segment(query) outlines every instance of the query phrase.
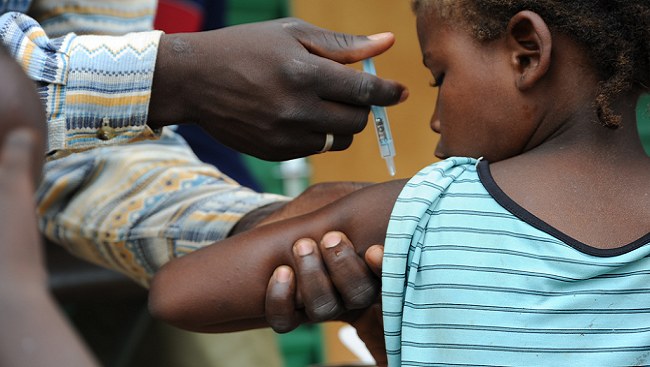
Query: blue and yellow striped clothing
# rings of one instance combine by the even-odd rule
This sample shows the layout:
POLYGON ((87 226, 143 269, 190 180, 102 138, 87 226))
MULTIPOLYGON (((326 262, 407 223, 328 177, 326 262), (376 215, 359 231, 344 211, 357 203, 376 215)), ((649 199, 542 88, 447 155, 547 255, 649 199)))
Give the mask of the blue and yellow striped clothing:
POLYGON ((211 165, 205 164, 198 159, 180 136, 165 128, 162 137, 155 141, 143 141, 122 146, 98 148, 47 162, 44 169, 44 178, 37 192, 37 213, 40 227, 47 237, 62 245, 75 255, 98 264, 123 272, 146 287, 157 270, 168 261, 225 238, 239 219, 251 211, 265 205, 289 199, 278 195, 257 193, 234 182, 211 165))
POLYGON ((44 167, 43 181, 36 195, 39 226, 45 235, 84 259, 122 272, 147 287, 157 269, 169 260, 226 237, 236 222, 247 213, 264 205, 289 199, 276 195, 260 194, 240 186, 213 166, 204 164, 196 157, 182 138, 169 129, 154 132, 146 125, 154 67, 161 32, 152 31, 157 2, 153 0, 0 0, 0 39, 35 83, 46 106, 49 160, 44 167), (98 133, 105 125, 115 132, 114 138, 103 140, 98 133))
POLYGON ((452 158, 427 167, 411 179, 401 194, 392 213, 386 240, 383 276, 383 306, 386 340, 390 366, 613 366, 650 366, 650 234, 622 248, 610 250, 592 248, 561 233, 535 217, 508 198, 492 180, 487 163, 468 158, 452 158))
POLYGON ((146 125, 153 74, 161 31, 152 31, 156 5, 156 0, 107 1, 97 0, 86 0, 71 2, 56 0, 16 1, 0 0, 0 39, 31 78, 35 81, 45 105, 48 124, 48 151, 53 158, 99 146, 118 145, 133 141, 155 138, 156 133, 146 125), (116 132, 114 139, 101 140, 97 132, 106 124, 116 132))

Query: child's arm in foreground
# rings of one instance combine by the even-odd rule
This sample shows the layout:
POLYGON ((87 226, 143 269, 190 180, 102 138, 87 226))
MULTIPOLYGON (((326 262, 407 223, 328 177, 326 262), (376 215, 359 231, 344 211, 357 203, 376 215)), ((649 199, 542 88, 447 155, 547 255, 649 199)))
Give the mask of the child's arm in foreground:
POLYGON ((347 234, 359 254, 363 256, 367 248, 375 244, 383 244, 390 215, 395 202, 406 181, 392 181, 359 190, 315 212, 256 228, 224 240, 168 263, 156 274, 150 290, 149 306, 153 315, 175 326, 190 330, 204 332, 221 332, 268 326, 264 318, 265 297, 268 283, 275 269, 282 264, 294 267, 293 245, 299 238, 322 238, 325 233, 331 230, 338 230, 347 234))

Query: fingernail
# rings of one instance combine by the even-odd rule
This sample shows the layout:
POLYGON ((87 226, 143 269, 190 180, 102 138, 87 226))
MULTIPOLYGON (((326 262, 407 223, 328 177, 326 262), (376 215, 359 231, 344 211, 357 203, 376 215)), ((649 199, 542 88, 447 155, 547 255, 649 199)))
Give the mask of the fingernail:
POLYGON ((408 99, 410 93, 408 89, 404 89, 401 95, 400 99, 398 103, 402 103, 408 99))
POLYGON ((333 232, 335 233, 329 233, 325 235, 322 241, 323 241, 323 246, 326 248, 331 248, 337 246, 341 241, 342 240, 340 234, 333 232))
POLYGON ((381 266, 382 264, 384 251, 382 246, 372 246, 367 252, 366 256, 369 262, 373 262, 371 263, 376 266, 381 266))
POLYGON ((311 241, 305 240, 301 240, 295 245, 297 251, 299 255, 303 257, 312 254, 314 249, 311 241))
POLYGON ((278 283, 286 283, 290 280, 291 276, 291 272, 289 268, 284 266, 280 266, 276 271, 276 279, 278 283))
POLYGON ((385 33, 381 33, 368 36, 367 38, 374 41, 380 40, 385 38, 392 34, 391 32, 383 32, 385 33))

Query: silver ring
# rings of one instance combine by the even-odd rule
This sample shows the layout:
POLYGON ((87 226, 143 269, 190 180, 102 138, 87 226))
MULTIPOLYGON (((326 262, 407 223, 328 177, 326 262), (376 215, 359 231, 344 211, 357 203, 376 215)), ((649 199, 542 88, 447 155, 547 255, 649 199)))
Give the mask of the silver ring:
POLYGON ((326 140, 324 145, 322 149, 316 152, 319 153, 324 153, 330 150, 333 144, 334 139, 334 135, 330 133, 327 133, 326 136, 326 140))

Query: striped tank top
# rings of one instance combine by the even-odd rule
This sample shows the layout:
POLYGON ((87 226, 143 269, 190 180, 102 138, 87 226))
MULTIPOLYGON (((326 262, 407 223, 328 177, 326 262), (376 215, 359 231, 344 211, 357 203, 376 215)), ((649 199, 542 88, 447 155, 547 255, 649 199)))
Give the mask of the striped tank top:
POLYGON ((388 228, 385 246, 382 294, 386 343, 390 367, 413 366, 650 366, 650 234, 624 247, 612 250, 595 249, 567 236, 540 220, 508 198, 492 180, 487 163, 468 158, 451 158, 425 168, 410 180, 400 195, 393 210, 388 228))

